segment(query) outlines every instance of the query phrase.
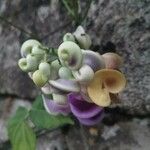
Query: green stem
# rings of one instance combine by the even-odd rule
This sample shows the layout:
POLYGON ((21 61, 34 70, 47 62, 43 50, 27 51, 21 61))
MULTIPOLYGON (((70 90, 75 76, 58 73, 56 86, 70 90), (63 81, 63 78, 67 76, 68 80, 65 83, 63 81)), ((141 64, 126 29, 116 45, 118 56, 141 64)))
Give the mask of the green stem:
POLYGON ((87 6, 87 7, 85 11, 81 20, 81 22, 83 22, 87 16, 89 10, 92 2, 92 0, 89 0, 87 6))
POLYGON ((71 16, 74 18, 75 16, 74 12, 72 11, 66 0, 62 0, 63 3, 71 16))
POLYGON ((92 1, 93 0, 88 0, 87 7, 85 10, 85 11, 81 20, 81 24, 86 18, 91 5, 92 1))

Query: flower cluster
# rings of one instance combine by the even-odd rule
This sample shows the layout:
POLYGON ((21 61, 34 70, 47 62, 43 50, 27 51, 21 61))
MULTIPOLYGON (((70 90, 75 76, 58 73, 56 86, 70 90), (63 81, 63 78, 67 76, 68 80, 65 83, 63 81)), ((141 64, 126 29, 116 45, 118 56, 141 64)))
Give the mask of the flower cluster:
POLYGON ((118 72, 119 68, 122 64, 122 58, 118 55, 114 53, 106 53, 102 55, 96 52, 89 50, 91 44, 91 40, 88 34, 84 30, 80 25, 74 33, 67 33, 64 35, 62 44, 56 49, 50 49, 45 47, 39 42, 35 40, 28 40, 24 42, 21 48, 21 54, 23 58, 20 59, 18 63, 19 67, 24 71, 27 72, 35 84, 40 87, 43 93, 43 102, 46 109, 48 113, 55 115, 61 114, 63 115, 67 115, 71 112, 79 121, 79 122, 85 125, 93 125, 98 123, 103 117, 104 112, 104 108, 109 106, 115 102, 114 97, 125 88, 126 82, 124 75, 119 71, 118 72))

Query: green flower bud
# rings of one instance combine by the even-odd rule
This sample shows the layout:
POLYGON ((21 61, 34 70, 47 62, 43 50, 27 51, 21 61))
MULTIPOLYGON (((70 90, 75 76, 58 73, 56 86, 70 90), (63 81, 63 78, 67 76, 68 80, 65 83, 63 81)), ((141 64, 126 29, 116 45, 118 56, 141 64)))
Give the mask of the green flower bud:
POLYGON ((58 72, 61 66, 58 60, 54 60, 51 64, 51 70, 50 79, 53 80, 57 79, 59 77, 58 72))
POLYGON ((63 79, 69 79, 73 78, 71 70, 65 67, 61 67, 59 70, 59 77, 63 79))
POLYGON ((50 74, 50 64, 49 64, 46 62, 41 62, 39 66, 39 70, 45 75, 49 78, 50 74))
POLYGON ((26 71, 27 73, 28 69, 27 66, 27 62, 26 58, 21 58, 20 60, 19 58, 18 65, 22 71, 26 71))
POLYGON ((74 35, 70 33, 66 33, 63 38, 64 43, 66 41, 70 41, 75 42, 75 40, 74 35))
POLYGON ((88 34, 86 34, 82 26, 79 26, 74 33, 75 38, 77 41, 80 47, 80 48, 85 49, 89 49, 91 45, 91 40, 88 34))
POLYGON ((22 44, 21 51, 21 56, 24 57, 25 57, 32 52, 32 48, 35 46, 41 45, 39 41, 38 43, 38 41, 33 39, 30 39, 26 41, 22 44))
POLYGON ((47 76, 43 74, 40 70, 38 70, 34 72, 32 77, 33 81, 38 87, 42 87, 46 84, 48 80, 47 76))
POLYGON ((64 42, 60 45, 58 49, 58 53, 59 59, 62 65, 67 67, 71 69, 72 70, 76 70, 80 68, 82 64, 82 58, 83 60, 82 52, 79 46, 75 43, 70 41, 65 41, 67 42, 64 42))
POLYGON ((26 72, 31 72, 37 70, 38 66, 38 64, 37 59, 33 56, 29 54, 28 56, 27 54, 27 58, 21 58, 18 62, 18 66, 19 64, 20 69, 26 72))
POLYGON ((32 54, 36 57, 38 61, 40 61, 44 59, 45 51, 42 50, 39 45, 37 45, 33 47, 32 50, 32 54))

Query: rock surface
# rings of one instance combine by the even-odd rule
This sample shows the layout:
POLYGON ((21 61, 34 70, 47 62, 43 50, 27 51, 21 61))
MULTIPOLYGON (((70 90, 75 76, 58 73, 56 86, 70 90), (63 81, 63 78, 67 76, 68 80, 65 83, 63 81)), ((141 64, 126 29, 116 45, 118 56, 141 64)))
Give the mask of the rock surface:
POLYGON ((109 126, 103 124, 99 127, 87 128, 82 128, 79 130, 70 130, 70 134, 68 136, 67 143, 70 143, 69 148, 69 150, 77 150, 75 149, 82 150, 94 150, 92 149, 99 150, 149 150, 149 147, 150 133, 148 132, 150 129, 149 127, 150 121, 149 119, 140 120, 138 119, 134 119, 129 121, 123 122, 119 122, 116 124, 109 126), (78 139, 78 138, 73 141, 72 142, 72 137, 78 133, 78 137, 82 137, 82 140, 78 139))
MULTIPOLYGON (((117 107, 108 111, 114 113, 112 117, 99 126, 90 128, 79 126, 73 127, 72 126, 66 135, 59 130, 40 137, 38 140, 37 150, 77 150, 90 150, 94 149, 99 150, 149 150, 150 132, 150 122, 149 118, 150 108, 150 44, 150 1, 148 0, 95 0, 93 2, 89 11, 87 21, 85 27, 87 31, 91 36, 94 44, 93 49, 102 53, 115 50, 119 54, 123 56, 125 63, 122 70, 126 75, 128 83, 125 91, 121 95, 121 104, 117 105, 117 107), (133 116, 145 116, 145 119, 138 119, 133 116), (108 125, 108 122, 114 122, 112 123, 108 125)), ((21 44, 27 39, 32 38, 36 38, 48 46, 57 47, 62 41, 63 34, 70 31, 74 31, 75 27, 70 23, 71 21, 59 0, 31 0, 27 2, 20 0, 0 0, 0 95, 6 96, 10 94, 13 98, 12 111, 9 112, 8 116, 3 113, 4 109, 4 104, 7 100, 3 101, 5 97, 0 98, 0 143, 5 142, 7 141, 6 122, 6 118, 15 112, 17 106, 22 105, 29 107, 30 103, 20 100, 23 98, 32 99, 37 95, 38 90, 27 75, 18 69, 17 60, 21 57, 19 52, 21 44), (15 98, 13 97, 19 97, 19 100, 15 98)), ((0 149, 4 150, 8 144, 6 142, 4 147, 0 144, 0 149)))

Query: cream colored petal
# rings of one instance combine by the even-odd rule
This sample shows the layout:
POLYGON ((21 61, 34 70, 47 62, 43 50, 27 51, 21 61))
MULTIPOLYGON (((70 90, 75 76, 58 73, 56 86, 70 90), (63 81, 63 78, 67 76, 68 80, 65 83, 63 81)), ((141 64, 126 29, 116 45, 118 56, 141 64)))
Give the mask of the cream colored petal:
POLYGON ((118 93, 120 92, 125 88, 126 84, 126 80, 124 75, 120 72, 116 70, 110 69, 104 69, 97 71, 95 74, 96 77, 101 79, 103 83, 105 88, 111 93, 118 93))
POLYGON ((90 83, 87 88, 88 94, 92 101, 96 104, 102 107, 106 107, 110 105, 111 104, 111 100, 109 94, 109 93, 106 88, 102 88, 102 80, 96 75, 94 79, 90 83))

